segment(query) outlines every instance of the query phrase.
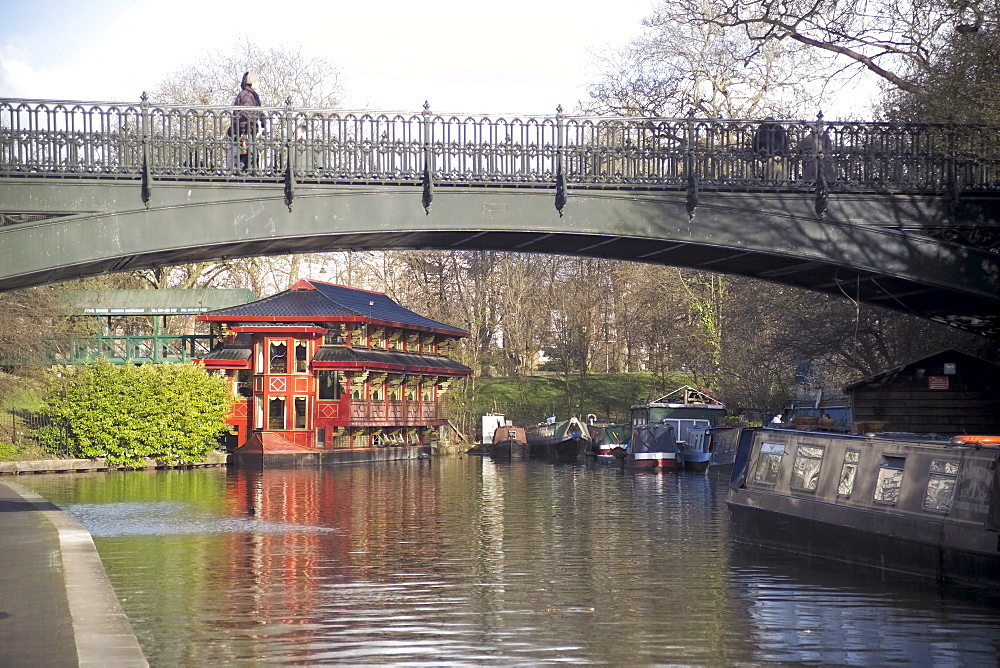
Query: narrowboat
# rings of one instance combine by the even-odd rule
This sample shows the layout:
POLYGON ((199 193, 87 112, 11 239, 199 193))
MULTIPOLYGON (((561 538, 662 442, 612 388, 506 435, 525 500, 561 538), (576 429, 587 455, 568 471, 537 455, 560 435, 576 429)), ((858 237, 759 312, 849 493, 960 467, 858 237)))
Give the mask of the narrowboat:
POLYGON ((681 468, 701 472, 707 472, 710 466, 722 471, 734 464, 739 429, 731 427, 709 427, 699 426, 689 430, 687 439, 680 444, 677 454, 678 463, 681 468))
POLYGON ((622 462, 627 451, 631 430, 628 425, 612 424, 590 424, 589 428, 596 462, 602 464, 614 464, 622 462))
POLYGON ((686 441, 692 429, 717 426, 725 414, 725 406, 705 393, 685 385, 653 401, 631 406, 632 437, 626 462, 631 467, 665 470, 675 470, 681 465, 676 456, 680 447, 686 441), (675 439, 673 443, 666 443, 664 429, 649 429, 653 426, 670 426, 675 439))
POLYGON ((525 429, 525 434, 530 456, 558 462, 576 462, 585 461, 586 456, 592 454, 592 442, 588 427, 575 417, 571 417, 568 421, 556 422, 549 422, 525 429))
POLYGON ((677 453, 678 445, 675 428, 672 424, 659 423, 634 426, 628 449, 625 458, 625 465, 629 468, 652 471, 668 471, 678 469, 677 453))
POLYGON ((790 430, 759 428, 742 430, 727 499, 736 540, 936 579, 944 585, 998 586, 1000 579, 1000 447, 986 436, 969 443, 960 438, 948 442, 898 437, 888 438, 790 430))
POLYGON ((525 429, 507 424, 496 429, 492 437, 492 444, 489 450, 489 456, 496 460, 508 460, 527 459, 529 452, 529 447, 526 442, 525 429))

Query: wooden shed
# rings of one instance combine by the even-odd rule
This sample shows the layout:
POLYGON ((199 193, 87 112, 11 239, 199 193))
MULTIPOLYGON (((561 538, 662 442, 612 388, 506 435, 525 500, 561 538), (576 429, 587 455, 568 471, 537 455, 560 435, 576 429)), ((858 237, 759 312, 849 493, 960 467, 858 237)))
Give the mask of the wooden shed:
POLYGON ((1000 365, 953 350, 946 350, 847 386, 845 390, 850 400, 856 431, 900 431, 947 436, 966 434, 1000 434, 1000 365))

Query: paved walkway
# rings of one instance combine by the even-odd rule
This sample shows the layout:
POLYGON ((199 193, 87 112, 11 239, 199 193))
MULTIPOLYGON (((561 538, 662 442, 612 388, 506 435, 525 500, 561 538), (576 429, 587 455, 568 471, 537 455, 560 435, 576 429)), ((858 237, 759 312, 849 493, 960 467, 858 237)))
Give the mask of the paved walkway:
POLYGON ((80 666, 107 668, 149 666, 107 577, 91 536, 78 522, 38 495, 13 481, 0 480, 0 665, 6 668, 80 666))

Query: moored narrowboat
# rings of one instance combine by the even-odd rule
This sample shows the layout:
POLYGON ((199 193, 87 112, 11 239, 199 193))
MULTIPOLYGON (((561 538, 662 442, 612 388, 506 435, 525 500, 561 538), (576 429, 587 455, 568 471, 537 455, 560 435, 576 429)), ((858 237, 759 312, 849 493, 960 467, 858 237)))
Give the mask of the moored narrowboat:
POLYGON ((707 472, 710 467, 715 467, 719 470, 724 470, 733 465, 735 457, 739 430, 732 427, 696 427, 689 430, 687 437, 679 446, 677 454, 677 459, 681 468, 701 472, 707 472))
POLYGON ((683 460, 678 460, 678 451, 687 440, 692 430, 717 426, 725 415, 726 407, 705 393, 688 386, 683 386, 653 401, 631 406, 632 437, 626 461, 631 467, 671 470, 679 468, 683 460), (676 440, 671 444, 663 442, 663 429, 650 430, 654 426, 669 426, 676 440))
POLYGON ((588 427, 575 417, 571 417, 568 421, 552 422, 530 427, 525 430, 525 435, 529 449, 530 456, 545 459, 556 462, 582 462, 588 454, 592 454, 592 442, 588 427))
POLYGON ((745 431, 740 441, 727 500, 737 540, 901 572, 937 578, 940 582, 976 586, 1000 585, 1000 446, 989 444, 874 437, 760 428, 745 431))
POLYGON ((671 424, 657 423, 634 426, 628 450, 625 457, 625 465, 629 468, 652 471, 656 470, 667 471, 678 469, 677 454, 677 440, 675 428, 671 424))

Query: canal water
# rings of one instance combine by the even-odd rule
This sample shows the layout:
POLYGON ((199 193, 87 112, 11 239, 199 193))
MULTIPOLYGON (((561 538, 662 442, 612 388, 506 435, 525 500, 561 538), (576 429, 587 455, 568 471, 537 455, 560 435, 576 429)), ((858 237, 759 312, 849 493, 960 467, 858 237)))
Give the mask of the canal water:
POLYGON ((529 462, 504 464, 469 456, 319 470, 257 471, 216 469, 35 476, 18 479, 63 508, 91 531, 112 583, 152 666, 318 665, 339 663, 432 665, 655 664, 714 666, 773 664, 994 666, 1000 653, 1000 600, 989 595, 938 591, 932 583, 740 545, 730 537, 724 478, 688 473, 647 474, 529 462))

